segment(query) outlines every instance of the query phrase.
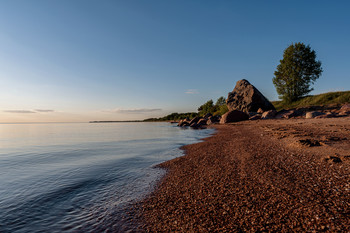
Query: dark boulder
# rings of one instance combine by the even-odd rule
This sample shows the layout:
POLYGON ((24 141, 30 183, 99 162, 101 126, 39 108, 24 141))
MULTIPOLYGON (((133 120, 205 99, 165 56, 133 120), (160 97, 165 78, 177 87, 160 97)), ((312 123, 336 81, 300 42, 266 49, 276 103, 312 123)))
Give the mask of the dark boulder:
POLYGON ((268 99, 261 94, 259 90, 258 90, 251 84, 247 80, 243 79, 236 83, 236 85, 232 92, 229 93, 226 101, 229 111, 235 110, 239 110, 245 112, 257 112, 260 107, 263 111, 274 110, 276 109, 274 107, 268 99))
POLYGON ((249 119, 249 115, 244 112, 237 110, 233 110, 228 112, 223 115, 220 121, 220 124, 230 123, 233 122, 237 122, 247 120, 249 119))
POLYGON ((220 121, 220 117, 218 116, 213 116, 209 117, 209 118, 207 122, 207 125, 209 125, 217 123, 220 121))
POLYGON ((194 123, 196 123, 202 118, 198 117, 194 117, 189 123, 191 125, 194 123))
POLYGON ((202 126, 207 125, 207 122, 208 120, 204 118, 201 118, 197 123, 198 126, 202 126))

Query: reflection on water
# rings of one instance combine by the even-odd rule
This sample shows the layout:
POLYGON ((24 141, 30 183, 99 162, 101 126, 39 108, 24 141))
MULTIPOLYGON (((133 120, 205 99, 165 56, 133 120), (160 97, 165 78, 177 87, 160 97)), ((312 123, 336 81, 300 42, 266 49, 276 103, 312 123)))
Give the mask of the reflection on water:
POLYGON ((121 220, 125 214, 123 210, 134 201, 143 197, 147 192, 151 191, 154 183, 164 171, 153 168, 154 165, 181 155, 180 146, 196 142, 200 139, 209 135, 214 130, 184 130, 166 123, 122 123, 90 124, 86 123, 72 124, 64 124, 0 124, 0 232, 76 232, 125 231, 126 222, 121 220))

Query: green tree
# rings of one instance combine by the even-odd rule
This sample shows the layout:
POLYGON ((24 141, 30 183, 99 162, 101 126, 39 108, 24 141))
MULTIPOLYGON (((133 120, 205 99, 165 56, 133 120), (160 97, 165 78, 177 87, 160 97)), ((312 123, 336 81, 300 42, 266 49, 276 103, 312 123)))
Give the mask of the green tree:
POLYGON ((213 103, 213 100, 210 100, 208 101, 204 104, 199 107, 198 110, 200 116, 203 116, 208 113, 212 113, 215 112, 215 107, 213 103))
POLYGON ((218 106, 226 105, 226 101, 225 97, 222 96, 218 98, 215 105, 218 106))
POLYGON ((299 43, 292 44, 284 50, 283 58, 278 66, 274 74, 273 82, 275 86, 280 99, 284 100, 285 102, 290 103, 309 93, 314 89, 309 86, 312 84, 318 79, 322 72, 321 63, 320 61, 316 61, 316 52, 310 48, 310 46, 299 42, 299 43))
POLYGON ((226 102, 226 99, 222 96, 223 97, 219 97, 216 102, 215 107, 215 113, 214 111, 213 115, 221 115, 225 114, 228 110, 226 102))

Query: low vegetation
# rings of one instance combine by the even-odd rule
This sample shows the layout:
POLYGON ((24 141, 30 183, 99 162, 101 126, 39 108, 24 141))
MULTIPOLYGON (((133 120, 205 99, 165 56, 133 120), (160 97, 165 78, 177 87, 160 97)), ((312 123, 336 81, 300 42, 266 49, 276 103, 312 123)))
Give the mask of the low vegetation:
POLYGON ((226 99, 223 97, 219 97, 221 98, 218 98, 215 104, 214 104, 213 100, 210 100, 205 103, 198 108, 198 112, 178 113, 172 113, 166 116, 159 118, 150 118, 143 120, 147 122, 162 121, 178 121, 187 118, 191 119, 198 116, 201 117, 207 114, 218 115, 222 115, 228 111, 228 109, 226 105, 226 99))
POLYGON ((350 101, 350 91, 345 91, 341 92, 332 92, 316 95, 303 97, 291 103, 287 103, 283 101, 274 101, 271 103, 275 106, 276 110, 295 108, 326 105, 341 105, 345 103, 349 103, 350 101))

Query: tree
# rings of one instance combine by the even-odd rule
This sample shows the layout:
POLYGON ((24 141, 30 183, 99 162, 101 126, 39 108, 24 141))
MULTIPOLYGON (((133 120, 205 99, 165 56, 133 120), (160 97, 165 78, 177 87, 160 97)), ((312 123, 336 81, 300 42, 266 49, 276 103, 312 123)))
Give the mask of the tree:
POLYGON ((299 42, 299 43, 292 44, 284 50, 283 58, 274 73, 275 77, 273 78, 273 82, 279 95, 279 98, 283 100, 288 103, 292 102, 307 94, 314 89, 309 86, 312 84, 318 79, 322 72, 321 63, 320 61, 316 61, 316 52, 311 49, 309 45, 305 46, 304 44, 299 42))
POLYGON ((226 101, 225 97, 222 96, 218 98, 215 105, 218 106, 226 105, 226 101))
POLYGON ((228 107, 227 106, 225 96, 224 98, 223 96, 218 98, 215 104, 215 113, 214 111, 213 115, 221 115, 225 114, 228 110, 228 107))
POLYGON ((203 116, 208 113, 213 113, 215 111, 215 107, 213 103, 213 100, 210 100, 208 101, 204 104, 199 107, 198 110, 200 116, 203 116))

